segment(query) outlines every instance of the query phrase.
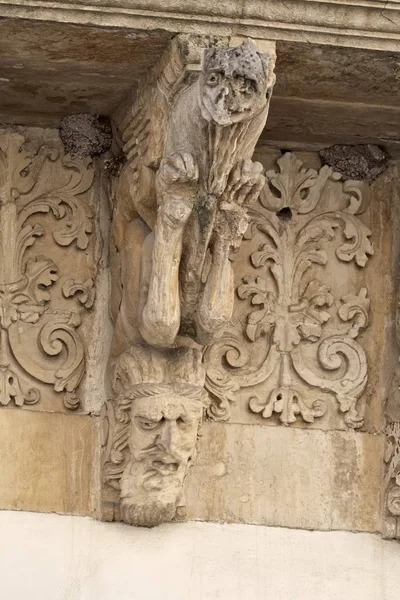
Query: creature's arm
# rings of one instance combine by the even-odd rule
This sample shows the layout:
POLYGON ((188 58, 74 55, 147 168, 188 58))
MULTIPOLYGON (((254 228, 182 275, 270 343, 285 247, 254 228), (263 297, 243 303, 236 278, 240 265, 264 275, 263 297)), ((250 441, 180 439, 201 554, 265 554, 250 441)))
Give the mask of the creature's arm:
POLYGON ((197 192, 198 170, 191 155, 175 153, 162 160, 157 177, 157 189, 158 209, 154 237, 150 238, 143 251, 141 277, 141 301, 139 309, 139 325, 141 333, 147 342, 154 345, 167 346, 173 344, 178 333, 180 324, 179 269, 181 259, 183 234, 186 223, 191 213, 197 192))
POLYGON ((238 249, 248 224, 248 209, 256 200, 265 182, 265 178, 262 174, 263 166, 259 163, 246 160, 239 162, 230 174, 226 188, 219 205, 211 250, 212 260, 210 269, 196 317, 196 327, 197 341, 206 344, 219 337, 232 316, 234 299, 234 280, 230 257, 232 250, 238 249))

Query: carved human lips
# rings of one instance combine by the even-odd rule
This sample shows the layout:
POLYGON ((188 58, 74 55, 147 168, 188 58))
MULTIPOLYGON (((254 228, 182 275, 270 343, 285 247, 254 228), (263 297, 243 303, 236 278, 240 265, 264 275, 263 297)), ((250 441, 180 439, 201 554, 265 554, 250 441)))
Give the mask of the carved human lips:
POLYGON ((157 460, 152 462, 152 466, 158 471, 162 474, 166 476, 176 473, 179 468, 180 465, 181 464, 175 461, 170 462, 167 460, 157 460))

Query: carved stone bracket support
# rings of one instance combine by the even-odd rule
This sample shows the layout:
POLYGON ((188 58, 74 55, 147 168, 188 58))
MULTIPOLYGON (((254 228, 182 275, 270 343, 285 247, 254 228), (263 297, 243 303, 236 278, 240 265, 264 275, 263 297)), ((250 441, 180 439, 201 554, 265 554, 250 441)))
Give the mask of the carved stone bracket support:
POLYGON ((117 182, 113 202, 113 220, 111 250, 113 281, 112 309, 115 325, 110 364, 112 398, 104 416, 105 437, 103 474, 104 500, 112 509, 106 518, 120 518, 129 523, 150 526, 182 515, 183 480, 194 454, 197 431, 210 397, 204 389, 204 370, 201 362, 202 346, 219 337, 232 315, 234 293, 231 254, 239 248, 249 221, 249 212, 265 182, 262 165, 251 160, 254 149, 266 121, 274 82, 275 50, 270 44, 266 53, 260 53, 251 39, 236 47, 229 47, 229 40, 179 35, 172 43, 165 56, 139 89, 135 104, 120 124, 126 161, 117 182))
MULTIPOLYGON (((44 226, 33 218, 43 213, 51 213, 58 223, 51 234, 55 243, 62 247, 74 244, 78 250, 85 250, 92 230, 91 217, 87 206, 80 201, 80 195, 87 191, 93 181, 93 172, 88 161, 75 160, 67 156, 60 156, 58 150, 42 146, 36 154, 24 149, 24 138, 18 134, 5 134, 0 136, 0 405, 6 405, 13 401, 18 406, 37 403, 40 398, 40 391, 35 385, 35 381, 51 384, 56 392, 64 392, 64 405, 73 410, 79 402, 74 394, 84 372, 84 348, 78 329, 80 324, 80 314, 73 310, 53 310, 51 304, 51 288, 59 277, 57 266, 50 257, 27 252, 38 239, 47 233, 44 226), (52 176, 52 168, 61 171, 61 179, 52 176)), ((64 296, 68 297, 83 286, 64 284, 64 296)))

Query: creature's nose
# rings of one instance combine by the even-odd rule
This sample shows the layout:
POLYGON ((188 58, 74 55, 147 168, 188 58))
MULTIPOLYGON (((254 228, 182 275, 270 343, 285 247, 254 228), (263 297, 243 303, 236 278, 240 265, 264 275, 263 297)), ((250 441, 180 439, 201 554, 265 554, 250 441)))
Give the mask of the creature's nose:
POLYGON ((229 95, 230 91, 229 86, 225 85, 222 85, 218 94, 217 101, 218 102, 219 102, 229 95))

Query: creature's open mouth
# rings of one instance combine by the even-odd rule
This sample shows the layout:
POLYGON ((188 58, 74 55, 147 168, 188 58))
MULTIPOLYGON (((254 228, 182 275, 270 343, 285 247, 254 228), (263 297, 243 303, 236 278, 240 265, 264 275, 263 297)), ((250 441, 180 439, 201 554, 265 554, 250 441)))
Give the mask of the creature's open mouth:
POLYGON ((249 107, 244 107, 239 109, 233 110, 228 109, 231 115, 239 115, 244 113, 245 112, 250 112, 251 110, 251 108, 249 107))

